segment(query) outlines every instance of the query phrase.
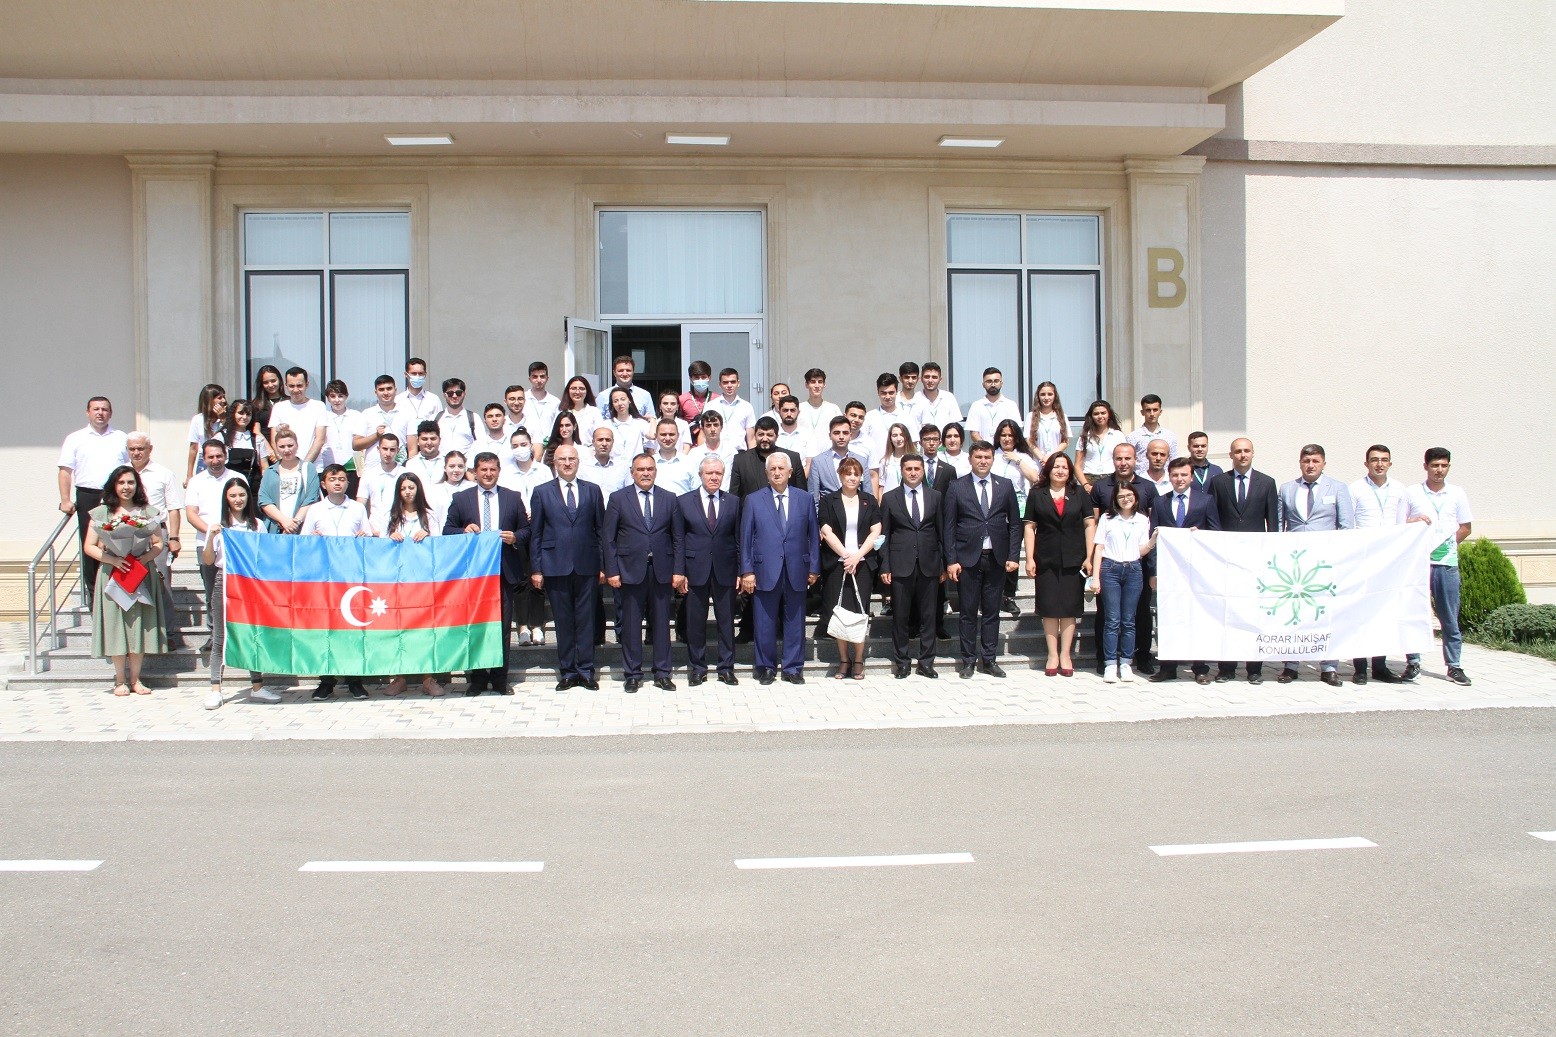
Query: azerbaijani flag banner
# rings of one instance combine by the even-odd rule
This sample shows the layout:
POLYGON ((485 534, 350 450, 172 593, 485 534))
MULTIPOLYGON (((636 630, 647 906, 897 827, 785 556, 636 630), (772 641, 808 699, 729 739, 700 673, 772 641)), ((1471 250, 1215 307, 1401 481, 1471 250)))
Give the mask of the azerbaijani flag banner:
POLYGON ((309 676, 370 676, 427 674, 497 667, 502 664, 501 537, 494 533, 428 538, 418 543, 368 537, 290 536, 229 530, 223 533, 225 554, 226 666, 259 672, 309 676))

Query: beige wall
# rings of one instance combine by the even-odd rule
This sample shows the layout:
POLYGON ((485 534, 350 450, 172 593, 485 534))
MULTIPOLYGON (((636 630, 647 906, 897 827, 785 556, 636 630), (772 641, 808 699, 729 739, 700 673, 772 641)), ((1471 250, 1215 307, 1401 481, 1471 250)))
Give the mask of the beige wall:
POLYGON ((133 426, 136 411, 130 174, 122 158, 113 157, 0 157, 0 332, 10 400, 0 417, 0 452, 6 470, 16 473, 0 503, 0 558, 29 557, 58 518, 56 468, 60 441, 84 422, 85 398, 97 394, 109 395, 116 403, 116 422, 133 426))

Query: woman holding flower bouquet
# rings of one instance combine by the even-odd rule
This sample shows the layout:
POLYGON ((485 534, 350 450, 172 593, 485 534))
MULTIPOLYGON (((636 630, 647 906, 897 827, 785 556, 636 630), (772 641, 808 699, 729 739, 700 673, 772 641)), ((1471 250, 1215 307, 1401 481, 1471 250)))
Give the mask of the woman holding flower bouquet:
POLYGON ((114 695, 151 694, 139 678, 144 654, 159 654, 168 650, 160 618, 160 582, 151 571, 152 564, 164 548, 160 522, 150 506, 138 473, 129 465, 115 468, 104 486, 103 504, 93 509, 82 553, 101 563, 95 584, 92 617, 92 647, 95 655, 111 657, 115 671, 114 695))

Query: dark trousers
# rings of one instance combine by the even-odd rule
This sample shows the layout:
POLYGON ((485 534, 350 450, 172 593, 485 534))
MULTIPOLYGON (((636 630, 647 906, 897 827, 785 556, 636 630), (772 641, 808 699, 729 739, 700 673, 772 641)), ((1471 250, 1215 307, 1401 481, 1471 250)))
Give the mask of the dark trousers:
POLYGON ((94 598, 95 583, 100 563, 84 555, 84 542, 90 523, 90 511, 102 503, 103 494, 102 490, 76 488, 74 496, 75 510, 78 526, 78 550, 80 548, 83 601, 90 603, 94 598))
POLYGON ((711 580, 706 584, 689 586, 686 600, 686 642, 688 646, 689 672, 695 676, 704 676, 708 669, 706 660, 707 622, 708 605, 712 603, 717 630, 719 656, 717 666, 718 673, 734 673, 734 614, 736 594, 732 584, 711 580))
POLYGON ((472 672, 471 676, 492 685, 493 690, 506 690, 509 667, 508 655, 513 633, 515 586, 504 583, 501 596, 502 612, 502 632, 501 641, 502 653, 500 666, 472 672))
MULTIPOLYGON (((1218 675, 1228 677, 1235 676, 1238 663, 1222 661, 1218 663, 1218 675)), ((1251 677, 1262 674, 1262 662, 1246 662, 1245 667, 1248 676, 1251 677)))
POLYGON ((966 665, 981 661, 993 662, 997 655, 998 624, 1006 574, 1004 566, 997 562, 992 551, 985 550, 975 565, 963 567, 959 576, 961 662, 966 665))
POLYGON ((559 679, 595 680, 595 643, 593 635, 596 609, 599 603, 597 574, 574 575, 545 576, 544 585, 555 625, 559 679))
MULTIPOLYGON (((1144 662, 1150 658, 1154 627, 1151 593, 1141 593, 1134 612, 1135 622, 1135 646, 1131 661, 1138 666, 1143 666, 1144 662)), ((1094 635, 1097 648, 1098 662, 1097 673, 1101 673, 1103 669, 1102 663, 1105 625, 1104 610, 1099 606, 1094 617, 1094 635)), ((1147 573, 1145 577, 1147 584, 1151 574, 1147 573)))
POLYGON ((546 597, 544 592, 536 590, 527 580, 518 585, 512 593, 514 625, 521 628, 544 627, 546 620, 546 597))
POLYGON ((915 662, 932 665, 935 654, 936 626, 938 620, 939 584, 937 576, 917 573, 894 575, 891 583, 893 658, 900 667, 915 662), (915 657, 908 651, 911 632, 916 630, 918 637, 918 650, 915 657))
POLYGON ((647 616, 652 643, 652 671, 655 679, 668 678, 671 672, 670 609, 673 595, 670 583, 659 582, 650 577, 642 583, 634 584, 623 583, 617 592, 621 602, 622 626, 619 630, 624 679, 641 679, 643 664, 643 619, 647 616))
POLYGON ((786 675, 802 673, 805 652, 804 617, 806 589, 792 589, 784 571, 773 589, 768 591, 757 590, 752 596, 753 608, 755 663, 757 672, 777 670, 777 645, 781 631, 785 631, 782 670, 786 675))

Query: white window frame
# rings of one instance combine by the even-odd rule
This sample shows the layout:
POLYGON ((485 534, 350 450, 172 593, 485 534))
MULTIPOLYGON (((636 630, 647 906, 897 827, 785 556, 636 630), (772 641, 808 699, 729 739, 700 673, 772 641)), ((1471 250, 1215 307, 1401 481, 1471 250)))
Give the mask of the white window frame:
POLYGON ((598 319, 613 324, 675 324, 745 320, 764 320, 769 306, 768 289, 768 233, 769 213, 764 205, 597 205, 594 210, 593 239, 595 310, 598 319), (603 281, 600 268, 602 215, 610 212, 751 213, 761 216, 760 259, 761 263, 762 310, 752 313, 690 314, 678 313, 654 314, 632 314, 608 312, 603 309, 603 281))

